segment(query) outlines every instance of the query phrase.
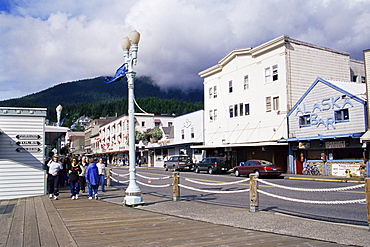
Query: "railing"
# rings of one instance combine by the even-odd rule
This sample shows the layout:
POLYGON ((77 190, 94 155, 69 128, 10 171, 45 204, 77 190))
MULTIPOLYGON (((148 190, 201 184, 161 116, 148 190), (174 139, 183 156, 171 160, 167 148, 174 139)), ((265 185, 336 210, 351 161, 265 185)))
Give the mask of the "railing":
MULTIPOLYGON (((287 201, 311 204, 321 204, 325 205, 334 204, 342 204, 367 203, 367 211, 369 226, 370 228, 370 178, 365 178, 365 184, 335 188, 324 188, 318 189, 304 188, 290 187, 277 184, 258 178, 256 174, 252 173, 249 178, 232 182, 211 183, 207 182, 202 182, 188 178, 180 177, 178 172, 174 172, 172 176, 160 177, 149 177, 138 174, 136 175, 149 181, 146 183, 136 181, 140 184, 144 186, 161 188, 173 186, 173 201, 178 201, 180 198, 180 188, 200 192, 225 194, 249 192, 250 200, 250 212, 258 212, 259 202, 259 194, 261 194, 278 199, 287 201), (285 190, 308 192, 332 192, 357 189, 365 187, 366 198, 361 199, 337 201, 321 201, 307 200, 292 198, 271 193, 262 190, 258 188, 258 183, 259 183, 285 190), (207 190, 180 184, 180 178, 181 178, 189 183, 210 186, 221 186, 239 184, 249 181, 249 188, 245 189, 224 191, 220 190, 207 190), (151 184, 151 180, 161 180, 172 179, 172 183, 161 185, 155 185, 151 184)), ((114 172, 110 169, 108 180, 120 183, 127 183, 130 181, 120 181, 112 176, 121 177, 127 177, 129 174, 122 175, 114 172)))

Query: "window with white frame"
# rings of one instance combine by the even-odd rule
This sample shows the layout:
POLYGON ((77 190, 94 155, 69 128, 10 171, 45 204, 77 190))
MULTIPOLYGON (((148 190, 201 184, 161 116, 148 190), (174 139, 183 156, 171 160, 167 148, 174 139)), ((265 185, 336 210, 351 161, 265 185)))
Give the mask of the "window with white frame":
POLYGON ((229 93, 232 93, 233 91, 233 83, 231 79, 229 82, 229 93))
POLYGON ((212 91, 212 87, 210 87, 209 90, 209 99, 211 99, 213 94, 212 91))
POLYGON ((191 127, 191 138, 194 138, 195 136, 194 131, 194 127, 191 127))
POLYGON ((271 97, 269 96, 265 98, 266 108, 266 112, 270 112, 271 110, 271 97))
POLYGON ((244 111, 243 103, 240 103, 239 106, 239 115, 242 116, 244 115, 243 109, 244 111))
POLYGON ((245 75, 244 78, 244 90, 250 89, 249 88, 249 75, 245 75))
POLYGON ((213 97, 216 98, 217 98, 217 86, 214 86, 213 91, 213 97))
POLYGON ((265 68, 265 82, 271 82, 271 71, 270 67, 266 67, 268 68, 265 68))
POLYGON ((273 65, 272 68, 272 79, 273 81, 277 81, 278 79, 278 65, 273 65))
POLYGON ((278 65, 273 65, 273 66, 265 68, 265 82, 268 83, 273 81, 277 81, 278 79, 278 65))
POLYGON ((234 107, 234 116, 237 117, 238 115, 238 104, 235 104, 234 107))
POLYGON ((229 114, 230 118, 233 118, 234 115, 233 110, 234 109, 232 104, 231 106, 230 104, 229 109, 229 114))
POLYGON ((209 119, 212 123, 213 119, 213 110, 209 110, 209 119))
POLYGON ((217 119, 217 109, 214 109, 214 121, 218 120, 217 119))
POLYGON ((185 139, 185 134, 184 131, 185 133, 184 129, 181 129, 181 138, 184 139, 185 139))
POLYGON ((275 96, 274 98, 273 96, 273 110, 275 111, 279 110, 279 96, 275 96))
POLYGON ((145 127, 145 121, 142 121, 142 122, 141 126, 144 127, 145 127))

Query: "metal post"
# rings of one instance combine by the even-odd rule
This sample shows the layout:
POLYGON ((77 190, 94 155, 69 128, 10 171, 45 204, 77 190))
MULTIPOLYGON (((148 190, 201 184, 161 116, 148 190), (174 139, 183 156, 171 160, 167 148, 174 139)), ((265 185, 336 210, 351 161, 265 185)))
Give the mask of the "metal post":
POLYGON ((112 183, 111 175, 112 171, 112 169, 110 168, 108 168, 108 172, 107 175, 108 173, 107 178, 107 187, 111 187, 112 183))
POLYGON ((369 227, 368 231, 370 231, 370 178, 366 178, 365 181, 365 189, 366 199, 367 211, 368 223, 369 227))
POLYGON ((173 172, 173 201, 178 201, 180 200, 180 196, 179 179, 179 173, 177 172, 173 172))
POLYGON ((252 173, 249 175, 250 179, 250 212, 258 212, 259 210, 259 196, 257 191, 258 187, 257 178, 257 174, 253 173, 252 173))

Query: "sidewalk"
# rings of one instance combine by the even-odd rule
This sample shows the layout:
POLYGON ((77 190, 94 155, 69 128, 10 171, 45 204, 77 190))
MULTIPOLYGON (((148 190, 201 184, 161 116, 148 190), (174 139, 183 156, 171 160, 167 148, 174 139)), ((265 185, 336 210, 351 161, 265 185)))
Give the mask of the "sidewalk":
MULTIPOLYGON (((138 208, 133 208, 122 206, 124 191, 113 188, 108 188, 106 193, 101 193, 101 200, 88 200, 86 195, 81 195, 78 200, 71 200, 68 190, 63 189, 58 200, 49 199, 47 195, 9 200, 0 200, 0 246, 8 247, 37 246, 84 246, 88 247, 97 246, 241 246, 249 245, 256 246, 337 246, 339 244, 313 239, 314 234, 308 238, 296 237, 289 233, 283 234, 268 233, 268 229, 260 231, 253 230, 252 224, 264 224, 266 220, 270 220, 269 225, 276 225, 275 218, 264 217, 268 214, 251 216, 243 210, 233 210, 232 208, 204 205, 186 201, 172 202, 163 198, 155 197, 145 194, 146 205, 138 208), (237 221, 243 220, 247 216, 252 225, 235 225, 237 221)), ((357 245, 362 242, 357 241, 351 243, 357 245)))

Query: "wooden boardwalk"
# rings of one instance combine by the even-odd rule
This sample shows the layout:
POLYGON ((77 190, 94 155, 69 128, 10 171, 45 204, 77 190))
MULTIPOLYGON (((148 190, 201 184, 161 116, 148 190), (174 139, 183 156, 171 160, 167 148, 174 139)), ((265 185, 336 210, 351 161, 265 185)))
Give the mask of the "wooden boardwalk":
POLYGON ((139 208, 130 208, 100 200, 88 200, 85 195, 76 200, 70 200, 69 195, 65 190, 60 196, 60 200, 52 200, 45 196, 0 201, 0 246, 8 247, 35 246, 170 246, 243 246, 247 245, 256 246, 340 246, 337 244, 302 238, 281 235, 208 223, 146 211, 139 208))

